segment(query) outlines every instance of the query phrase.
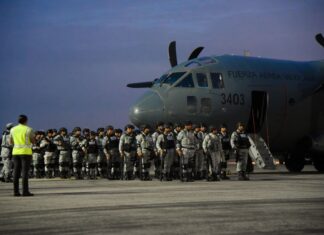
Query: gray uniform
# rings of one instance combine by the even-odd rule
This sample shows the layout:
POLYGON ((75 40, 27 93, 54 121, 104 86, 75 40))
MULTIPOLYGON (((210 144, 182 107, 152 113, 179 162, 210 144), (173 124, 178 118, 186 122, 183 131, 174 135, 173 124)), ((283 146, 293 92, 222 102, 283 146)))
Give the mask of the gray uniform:
POLYGON ((83 141, 82 137, 71 136, 70 139, 70 143, 72 151, 73 170, 74 175, 76 178, 77 179, 82 179, 82 167, 84 156, 85 147, 83 145, 83 141))
POLYGON ((174 134, 171 132, 167 134, 163 134, 159 135, 156 143, 156 147, 162 160, 163 168, 163 178, 167 180, 171 180, 172 178, 170 174, 171 174, 171 168, 173 164, 174 160, 176 156, 175 148, 176 146, 176 140, 174 134))
POLYGON ((115 134, 111 134, 104 137, 103 142, 104 150, 103 150, 107 158, 108 166, 108 175, 109 179, 120 179, 121 175, 122 160, 119 153, 119 140, 115 134))
POLYGON ((149 175, 150 165, 151 154, 152 156, 155 146, 154 148, 154 144, 152 136, 149 134, 147 134, 143 133, 143 132, 136 136, 137 142, 137 152, 138 156, 142 156, 140 158, 141 178, 143 180, 148 180, 150 179, 149 175))
POLYGON ((135 135, 133 133, 131 134, 125 133, 121 136, 119 144, 119 151, 121 155, 124 159, 124 175, 126 180, 133 179, 133 170, 136 156, 137 144, 135 135))
POLYGON ((41 178, 44 174, 44 150, 40 145, 43 139, 39 139, 32 145, 32 149, 33 153, 32 154, 32 158, 34 170, 34 174, 36 178, 41 178))
POLYGON ((210 172, 213 179, 217 179, 217 175, 219 174, 219 166, 222 160, 222 146, 221 141, 217 134, 211 133, 209 133, 204 139, 203 143, 203 147, 204 151, 208 156, 209 162, 210 172))
POLYGON ((97 136, 96 139, 98 146, 98 151, 97 160, 96 162, 99 175, 102 177, 105 175, 106 175, 107 161, 104 150, 105 140, 106 137, 101 137, 97 136))
POLYGON ((66 136, 58 135, 54 137, 54 144, 56 144, 58 152, 59 152, 59 169, 60 175, 62 178, 66 178, 70 176, 69 172, 70 170, 71 151, 70 144, 70 140, 69 136, 66 136))
POLYGON ((238 173, 239 171, 239 179, 241 175, 244 179, 247 166, 248 157, 249 149, 251 145, 248 137, 246 133, 240 133, 236 131, 234 131, 231 136, 231 141, 230 139, 231 147, 236 151, 237 169, 238 173))
POLYGON ((41 144, 40 142, 40 147, 44 149, 45 151, 44 157, 45 169, 45 173, 47 178, 51 178, 54 177, 54 165, 55 161, 54 157, 54 152, 56 151, 56 147, 51 138, 45 137, 47 138, 42 139, 41 144))
POLYGON ((12 160, 12 154, 11 156, 12 148, 13 147, 10 143, 10 132, 5 130, 2 136, 1 153, 2 160, 3 162, 3 166, 1 174, 3 178, 6 182, 9 182, 11 180, 12 176, 12 165, 13 167, 12 160))
POLYGON ((155 175, 156 178, 159 178, 160 177, 162 173, 160 172, 161 164, 161 163, 158 152, 156 148, 156 142, 159 135, 162 134, 159 130, 156 130, 152 135, 153 142, 154 148, 154 155, 155 153, 154 159, 155 175))
POLYGON ((195 167, 194 172, 197 179, 201 178, 203 176, 203 172, 207 171, 206 170, 206 157, 202 147, 204 138, 207 134, 205 132, 201 132, 195 132, 195 135, 197 139, 197 149, 195 155, 195 167))
POLYGON ((181 160, 182 170, 182 179, 191 180, 192 180, 192 173, 194 165, 194 158, 197 144, 197 140, 195 136, 193 131, 189 131, 185 129, 181 131, 177 137, 177 149, 181 150, 182 152, 181 160))
POLYGON ((87 145, 87 160, 86 164, 87 174, 90 179, 96 179, 96 174, 97 160, 99 152, 99 145, 96 139, 89 139, 87 145))

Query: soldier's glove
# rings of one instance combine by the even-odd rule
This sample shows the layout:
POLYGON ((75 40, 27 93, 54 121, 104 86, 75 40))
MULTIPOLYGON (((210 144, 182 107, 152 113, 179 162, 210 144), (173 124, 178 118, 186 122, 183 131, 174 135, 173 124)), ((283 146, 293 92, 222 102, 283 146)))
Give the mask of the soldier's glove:
POLYGON ((183 154, 182 152, 179 148, 177 151, 177 152, 180 158, 183 154))

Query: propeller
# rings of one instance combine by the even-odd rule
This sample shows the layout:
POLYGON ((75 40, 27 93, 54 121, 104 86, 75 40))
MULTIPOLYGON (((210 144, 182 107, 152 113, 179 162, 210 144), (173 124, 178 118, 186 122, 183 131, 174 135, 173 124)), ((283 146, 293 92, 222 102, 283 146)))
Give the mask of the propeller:
POLYGON ((322 34, 320 33, 315 36, 317 42, 323 47, 324 47, 324 38, 322 34))
POLYGON ((205 47, 200 47, 196 48, 195 50, 193 50, 188 59, 189 60, 197 58, 201 52, 204 48, 205 47))
MULTIPOLYGON (((176 45, 176 41, 171 41, 173 42, 170 42, 168 50, 169 54, 169 59, 171 67, 174 67, 178 65, 177 58, 176 45)), ((149 88, 153 86, 154 82, 155 81, 152 81, 148 82, 143 82, 133 83, 127 84, 127 87, 132 88, 149 88)), ((205 47, 198 47, 192 51, 188 59, 189 60, 197 58, 201 52, 204 48, 205 47)))
POLYGON ((153 86, 153 82, 141 82, 137 83, 133 83, 127 84, 127 87, 132 88, 149 88, 153 86))
POLYGON ((169 48, 169 59, 171 67, 173 67, 177 66, 177 60, 176 45, 176 41, 172 41, 171 43, 170 41, 169 48))

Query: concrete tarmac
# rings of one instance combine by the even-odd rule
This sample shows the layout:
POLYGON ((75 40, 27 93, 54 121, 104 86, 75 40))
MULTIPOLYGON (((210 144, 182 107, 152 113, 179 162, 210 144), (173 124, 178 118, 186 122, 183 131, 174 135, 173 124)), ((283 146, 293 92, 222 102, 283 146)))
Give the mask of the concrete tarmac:
POLYGON ((307 166, 302 174, 289 174, 282 165, 277 170, 272 171, 257 170, 251 177, 251 181, 242 182, 236 180, 236 175, 231 175, 232 180, 217 182, 208 182, 198 181, 190 183, 182 183, 178 181, 166 182, 160 182, 156 180, 150 182, 132 181, 85 180, 81 181, 53 179, 49 180, 43 179, 30 181, 30 187, 35 197, 12 197, 12 184, 0 183, 0 234, 124 234, 128 235, 135 234, 247 234, 324 234, 324 174, 317 173, 312 166, 307 166))

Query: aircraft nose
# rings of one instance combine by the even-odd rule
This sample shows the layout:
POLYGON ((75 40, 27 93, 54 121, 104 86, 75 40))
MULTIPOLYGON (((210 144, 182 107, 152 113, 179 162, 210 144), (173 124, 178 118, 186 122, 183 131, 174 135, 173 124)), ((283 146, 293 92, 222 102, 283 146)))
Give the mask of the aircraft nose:
POLYGON ((160 97, 156 92, 150 91, 146 93, 136 101, 134 105, 130 108, 129 115, 131 122, 137 126, 139 126, 143 124, 148 124, 152 125, 159 121, 163 120, 164 105, 163 102, 160 97))

